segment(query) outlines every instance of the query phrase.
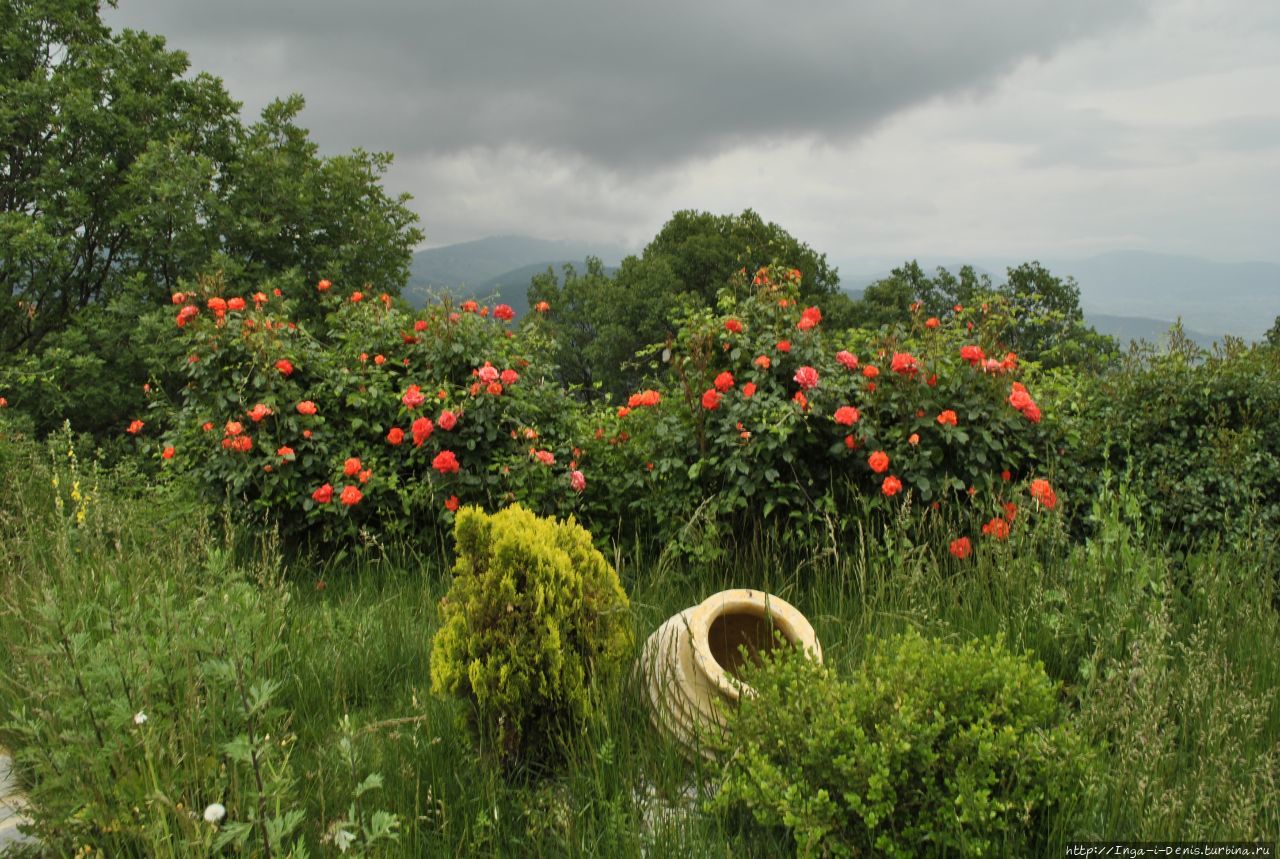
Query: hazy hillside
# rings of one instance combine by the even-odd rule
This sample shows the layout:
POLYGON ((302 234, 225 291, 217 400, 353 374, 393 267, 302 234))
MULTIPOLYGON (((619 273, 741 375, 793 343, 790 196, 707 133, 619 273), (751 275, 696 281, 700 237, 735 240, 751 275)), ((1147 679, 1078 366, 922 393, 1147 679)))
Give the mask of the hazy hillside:
MULTIPOLYGON (((1079 260, 1040 260, 1054 275, 1074 277, 1081 289, 1081 307, 1092 326, 1126 341, 1133 338, 1161 339, 1175 319, 1181 317, 1190 337, 1206 345, 1227 333, 1247 339, 1260 339, 1280 314, 1280 264, 1263 262, 1223 263, 1192 257, 1134 251, 1116 251, 1079 260)), ((990 273, 994 284, 1002 282, 1006 268, 1024 261, 972 260, 977 271, 990 273)), ((868 285, 889 274, 887 270, 878 275, 858 275, 842 278, 842 286, 855 297, 868 285)), ((961 263, 954 260, 934 261, 920 260, 921 266, 931 273, 939 264, 955 271, 961 263)))
POLYGON ((550 265, 558 272, 566 260, 582 269, 586 256, 597 256, 607 265, 616 265, 627 252, 622 248, 614 245, 567 241, 551 241, 524 236, 498 236, 416 252, 412 261, 410 279, 403 292, 405 299, 418 306, 427 302, 431 294, 447 291, 458 296, 485 297, 500 293, 500 300, 509 304, 519 312, 528 307, 525 294, 530 278, 550 265))
POLYGON ((1198 258, 1122 250, 1076 261, 1045 262, 1053 272, 1074 275, 1081 288, 1081 306, 1087 311, 1104 314, 1172 319, 1181 316, 1186 326, 1218 337, 1227 332, 1250 340, 1262 337, 1280 313, 1280 264, 1260 262, 1220 263, 1198 258))

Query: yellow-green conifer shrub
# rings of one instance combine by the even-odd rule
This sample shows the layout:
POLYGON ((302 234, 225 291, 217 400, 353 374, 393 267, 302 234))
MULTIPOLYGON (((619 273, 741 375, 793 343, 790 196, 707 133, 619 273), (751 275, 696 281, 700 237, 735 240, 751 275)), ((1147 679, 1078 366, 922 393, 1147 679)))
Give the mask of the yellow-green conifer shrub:
POLYGON ((472 506, 459 510, 454 528, 457 556, 451 588, 441 602, 442 625, 432 642, 431 667, 433 691, 457 695, 473 702, 478 731, 505 763, 552 761, 562 756, 564 739, 582 730, 594 713, 597 693, 620 668, 631 647, 629 603, 615 570, 592 545, 591 536, 570 517, 567 521, 539 517, 517 504, 492 515, 472 506))

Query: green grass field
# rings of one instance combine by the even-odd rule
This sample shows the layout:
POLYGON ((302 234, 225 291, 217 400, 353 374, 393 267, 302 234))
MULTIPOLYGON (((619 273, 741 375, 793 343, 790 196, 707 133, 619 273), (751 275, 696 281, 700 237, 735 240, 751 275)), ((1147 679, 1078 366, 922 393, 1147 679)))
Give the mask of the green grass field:
MULTIPOLYGON (((637 691, 626 683, 610 691, 601 727, 572 740, 569 764, 551 777, 499 772, 466 728, 463 704, 432 695, 428 659, 450 564, 446 534, 322 560, 283 552, 268 530, 240 530, 178 485, 147 485, 123 468, 97 475, 87 464, 13 436, 0 443, 0 633, 4 640, 0 739, 16 757, 39 835, 53 855, 207 855, 236 821, 246 821, 244 851, 258 856, 264 829, 278 825, 313 855, 738 856, 774 856, 792 849, 787 835, 702 808, 717 786, 717 767, 687 762, 652 729, 637 691), (213 801, 228 806, 222 830, 200 817, 213 801)), ((1117 486, 1103 498, 1094 539, 1073 546, 1048 518, 966 565, 908 538, 909 528, 801 558, 760 543, 712 568, 695 569, 643 549, 624 547, 611 555, 632 601, 637 643, 673 613, 724 587, 751 586, 785 597, 812 620, 830 665, 842 671, 858 664, 869 641, 909 628, 952 641, 999 635, 1014 651, 1030 651, 1058 684, 1067 717, 1102 750, 1071 811, 1051 820, 1043 841, 1058 856, 1067 839, 1269 839, 1280 837, 1280 625, 1275 544, 1209 545, 1186 557, 1167 554, 1117 486)))

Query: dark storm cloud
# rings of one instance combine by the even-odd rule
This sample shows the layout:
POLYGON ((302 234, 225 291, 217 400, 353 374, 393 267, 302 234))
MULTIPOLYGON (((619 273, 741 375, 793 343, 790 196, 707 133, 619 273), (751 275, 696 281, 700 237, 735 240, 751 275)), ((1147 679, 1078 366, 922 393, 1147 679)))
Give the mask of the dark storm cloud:
POLYGON ((1064 44, 1109 30, 1139 16, 1141 0, 1001 0, 869 2, 675 2, 667 0, 639 3, 485 0, 466 2, 261 2, 257 0, 122 0, 108 22, 164 34, 173 47, 189 51, 194 68, 223 76, 232 94, 252 109, 295 90, 309 100, 304 120, 327 151, 358 147, 393 151, 403 158, 490 146, 574 154, 609 169, 645 168, 718 152, 737 144, 802 136, 838 141, 859 134, 902 108, 950 93, 981 90, 1028 57, 1050 55, 1064 44))

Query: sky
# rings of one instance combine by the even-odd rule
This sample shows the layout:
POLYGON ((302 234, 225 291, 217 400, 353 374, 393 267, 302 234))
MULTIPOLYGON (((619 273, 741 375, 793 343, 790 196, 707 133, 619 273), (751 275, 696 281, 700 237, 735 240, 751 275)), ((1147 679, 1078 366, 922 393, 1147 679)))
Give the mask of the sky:
POLYGON ((785 4, 760 0, 656 0, 626 4, 604 0, 370 0, 362 4, 324 0, 123 0, 103 14, 110 25, 157 32, 190 56, 192 69, 220 76, 250 120, 272 99, 298 91, 308 100, 301 120, 326 154, 359 148, 396 154, 384 183, 393 193, 409 192, 431 247, 507 233, 601 242, 639 250, 679 208, 727 213, 753 209, 841 264, 841 271, 874 270, 905 259, 1064 259, 1124 248, 1193 255, 1221 261, 1280 260, 1280 4, 1271 0, 801 0, 785 4))

